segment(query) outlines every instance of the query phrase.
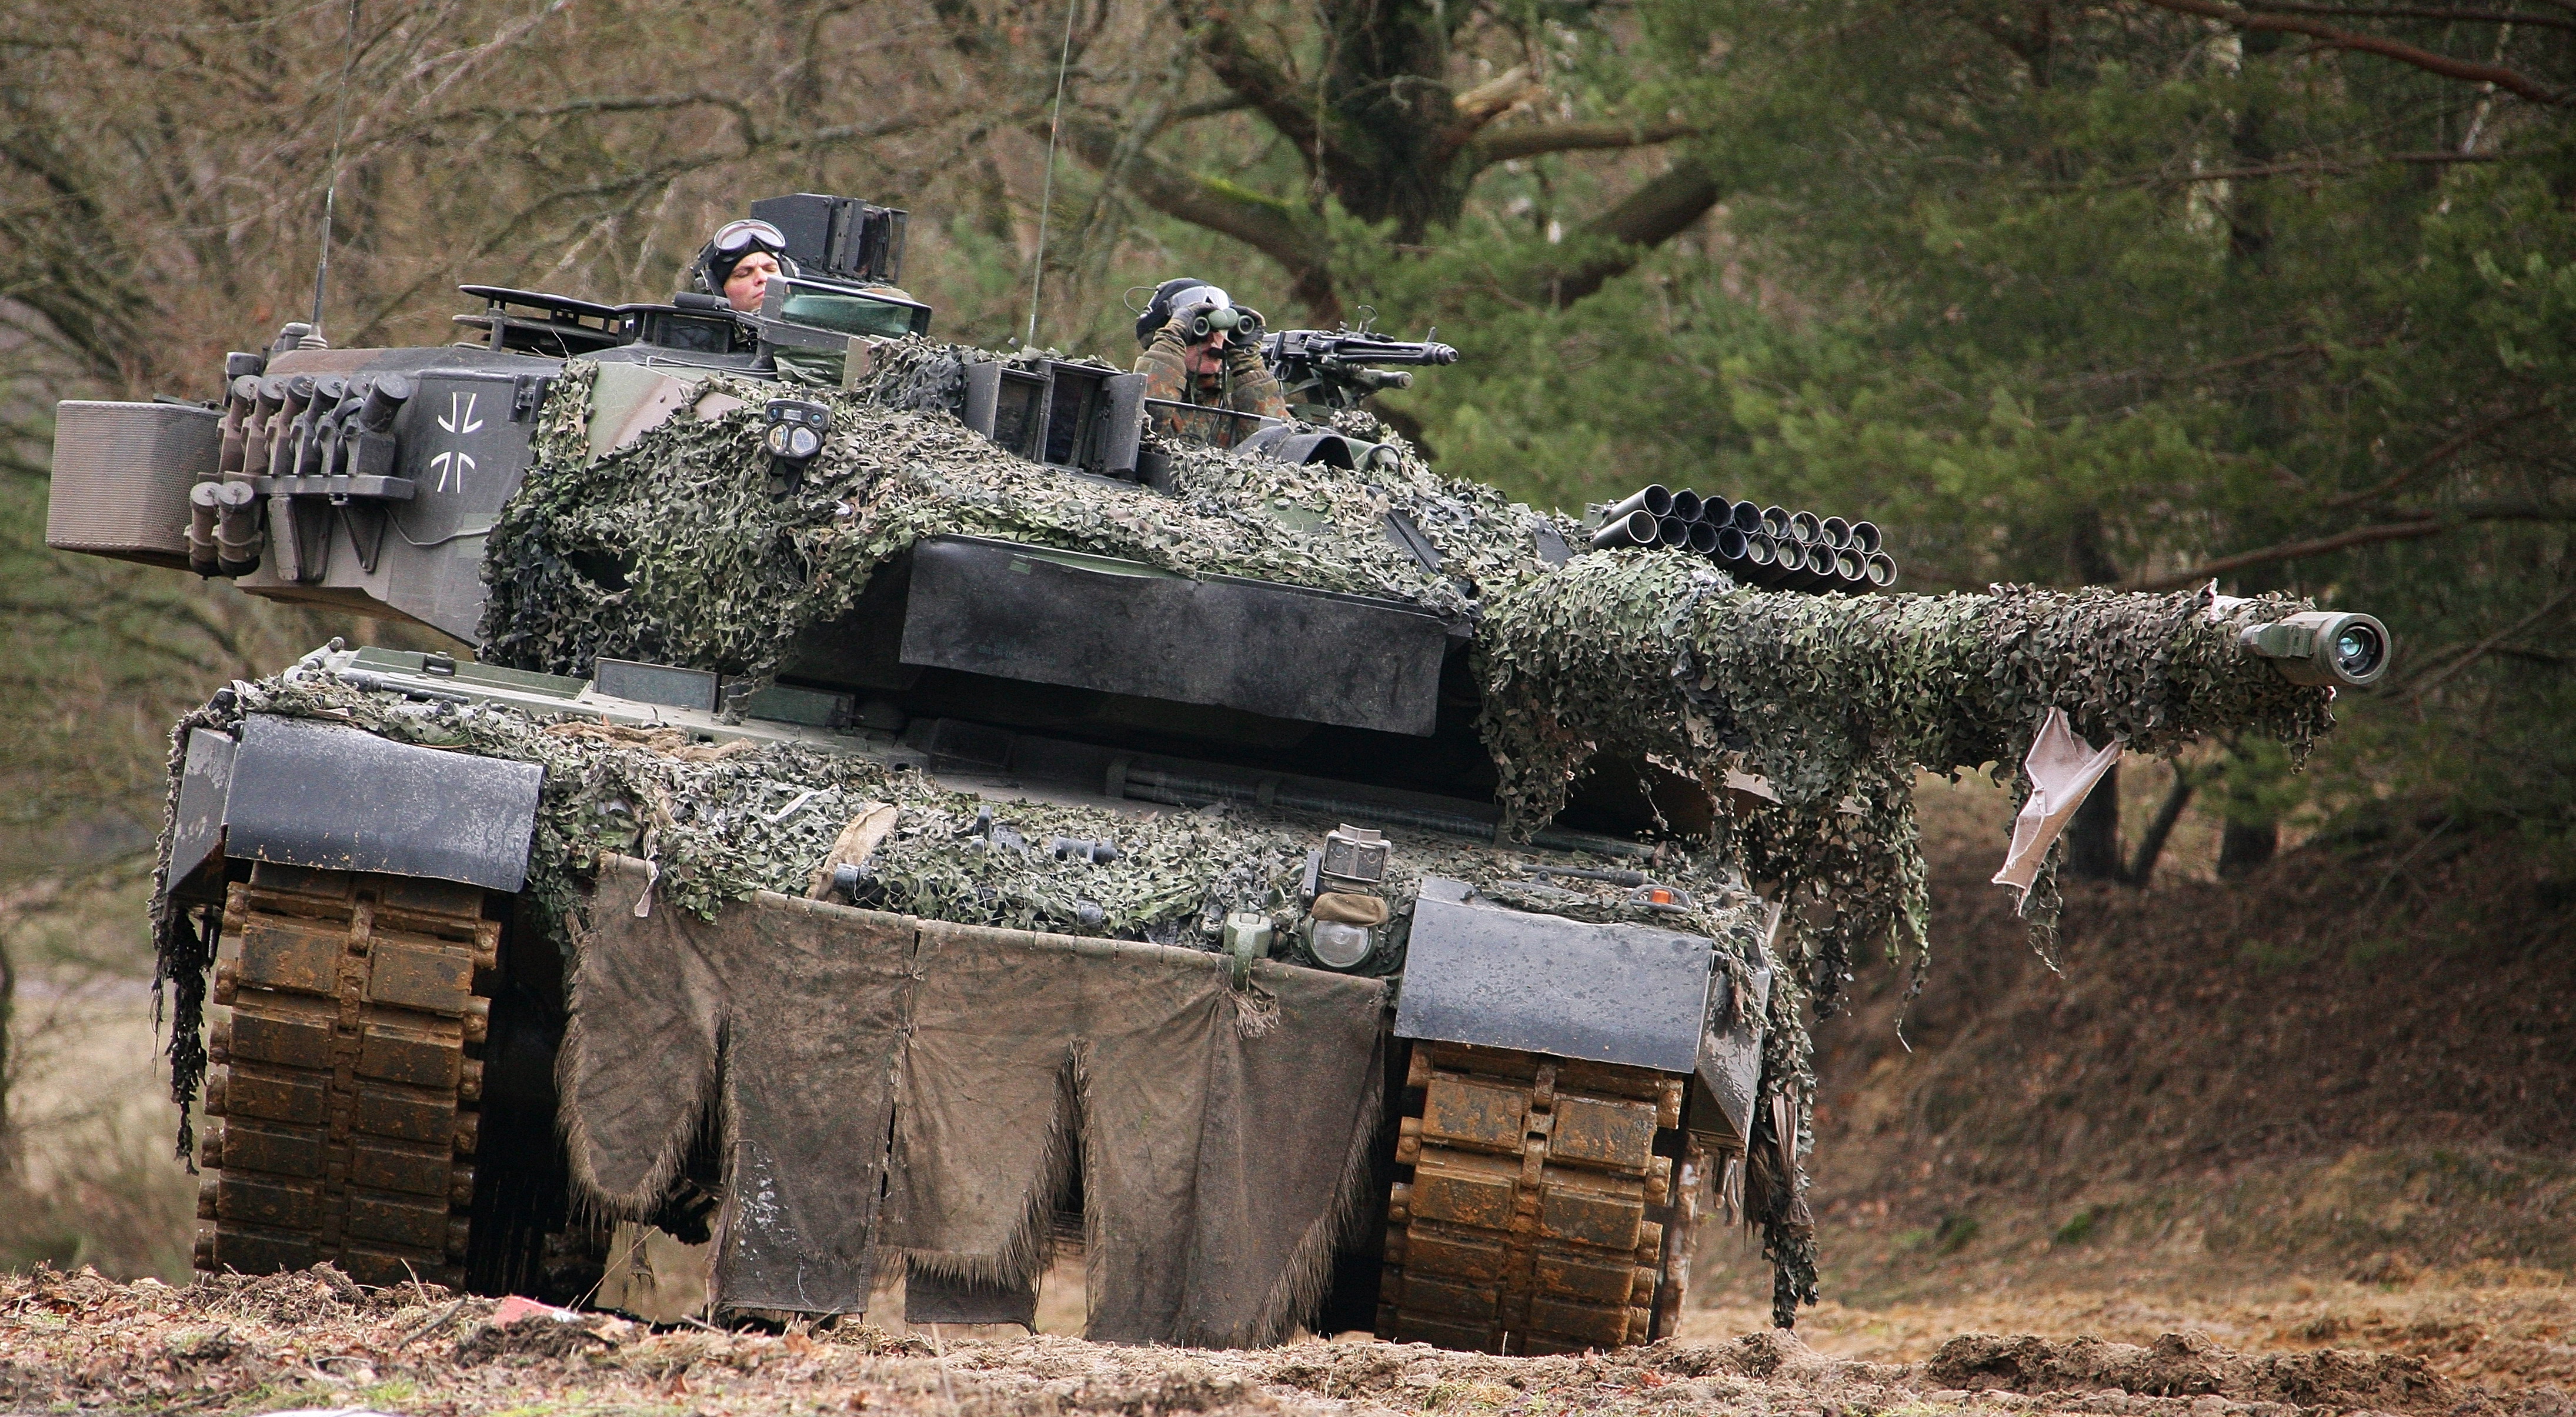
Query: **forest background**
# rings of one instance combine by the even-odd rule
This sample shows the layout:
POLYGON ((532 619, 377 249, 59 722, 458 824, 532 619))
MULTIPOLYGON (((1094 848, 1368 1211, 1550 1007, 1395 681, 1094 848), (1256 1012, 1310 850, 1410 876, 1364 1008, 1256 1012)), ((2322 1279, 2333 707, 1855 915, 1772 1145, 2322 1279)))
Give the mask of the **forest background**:
POLYGON ((2576 641, 2568 526, 2576 517, 2576 4, 2144 0, 1072 0, 467 1, 288 4, 17 1, 0 10, 0 939, 18 954, 91 950, 87 910, 139 933, 139 867, 159 820, 167 723, 225 679, 262 674, 330 634, 419 643, 428 632, 255 603, 219 583, 46 552, 41 539, 55 400, 216 394, 223 357, 310 313, 325 186, 337 180, 325 333, 339 346, 447 341, 465 280, 613 301, 665 298, 707 231, 761 195, 805 189, 858 195, 912 212, 905 280, 950 340, 1131 356, 1130 288, 1185 274, 1216 280, 1284 326, 1357 321, 1457 345, 1464 359, 1379 402, 1447 471, 1568 509, 1654 481, 1878 521, 1917 592, 2019 582, 2292 591, 2382 616, 2403 647, 2387 686, 2337 705, 2343 728, 2304 773, 2255 747, 2213 746, 2097 802, 2073 842, 2074 874, 2148 886, 2178 823, 2222 839, 2204 868, 2235 876, 2295 836, 2393 821, 2517 839, 2563 871, 2576 856, 2576 641))

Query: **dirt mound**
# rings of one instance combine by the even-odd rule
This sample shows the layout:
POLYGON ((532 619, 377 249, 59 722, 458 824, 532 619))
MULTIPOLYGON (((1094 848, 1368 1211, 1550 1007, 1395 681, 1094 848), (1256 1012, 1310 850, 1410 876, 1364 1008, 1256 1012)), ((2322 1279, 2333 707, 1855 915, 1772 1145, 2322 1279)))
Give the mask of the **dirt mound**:
POLYGON ((1060 1336, 952 1344, 848 1323, 768 1335, 689 1328, 661 1331, 595 1314, 566 1316, 523 1301, 452 1298, 411 1287, 348 1294, 336 1272, 214 1282, 183 1289, 43 1271, 0 1279, 0 1409, 273 1410, 348 1407, 463 1413, 546 1410, 558 1394, 583 1410, 916 1412, 955 1417, 1035 1417, 1039 1414, 1406 1414, 1430 1412, 1655 1414, 2096 1413, 2157 1417, 2297 1417, 2366 1409, 2414 1417, 2569 1417, 2576 1412, 2551 1388, 2501 1396, 2430 1372, 2420 1360, 2361 1352, 2247 1356, 2197 1336, 2170 1336, 2149 1347, 1976 1335, 1951 1341, 1929 1365, 1909 1366, 1835 1360, 1780 1332, 1577 1356, 1514 1359, 1368 1341, 1309 1342, 1243 1353, 1112 1347, 1060 1336))
POLYGON ((1936 861, 1933 982, 1905 1013, 1906 1052, 1895 1029, 1902 979, 1867 978, 1855 1013, 1821 1029, 1816 1204, 1821 1219, 1897 1235, 1922 1231, 1917 1249, 1933 1260, 2039 1239, 2061 1253, 2117 1242, 2303 1263, 2321 1278, 2371 1263, 2426 1267, 2487 1261, 2576 1270, 2576 1229, 2564 1221, 2576 1182, 2576 994, 2565 987, 2576 953, 2564 916, 2570 885, 2526 849, 2458 831, 2292 851, 2250 882, 2071 887, 2058 975, 2031 954, 2005 892, 1982 883, 1996 848, 1969 838, 1936 861))
POLYGON ((2201 1333, 2164 1334, 2150 1347, 2086 1338, 2056 1344, 2034 1336, 1961 1335, 1946 1342, 1926 1366, 1927 1375, 1947 1385, 1970 1390, 2001 1388, 2028 1394, 2111 1389, 2145 1396, 2190 1397, 2213 1394, 2244 1402, 2425 1414, 2486 1410, 2492 1401, 2436 1374, 2422 1358, 2342 1351, 2250 1357, 2225 1350, 2201 1333))

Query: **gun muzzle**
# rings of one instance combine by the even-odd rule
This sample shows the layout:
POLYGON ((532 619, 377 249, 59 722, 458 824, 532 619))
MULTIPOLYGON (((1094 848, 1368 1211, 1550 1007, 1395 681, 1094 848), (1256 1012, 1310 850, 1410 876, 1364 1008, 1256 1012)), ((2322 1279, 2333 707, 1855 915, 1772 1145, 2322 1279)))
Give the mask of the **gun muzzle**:
POLYGON ((1602 550, 1632 546, 1652 546, 1658 544, 1660 534, 1658 520, 1652 513, 1640 508, 1612 520, 1593 535, 1590 544, 1592 550, 1602 550))
POLYGON ((1777 541, 1790 539, 1792 515, 1783 507, 1772 505, 1761 510, 1759 531, 1777 541))
POLYGON ((1688 523, 1689 549, 1695 553, 1703 555, 1711 555, 1715 553, 1721 537, 1721 527, 1703 520, 1688 523))
POLYGON ((2310 610, 2242 631, 2239 642, 2256 655, 2271 660, 2278 672, 2292 683, 2360 689, 2380 681, 2393 657, 2393 640, 2383 624, 2367 614, 2310 610))
POLYGON ((1671 491, 1659 484, 1649 484, 1623 501, 1615 505, 1604 514, 1605 524, 1614 523, 1620 519, 1641 510, 1658 519, 1674 514, 1674 497, 1671 491))
POLYGON ((1820 524, 1820 535, 1824 543, 1839 551, 1852 545, 1850 524, 1844 519, 1839 517, 1826 517, 1820 524))
POLYGON ((1690 524, 1676 516, 1666 515, 1656 519, 1658 544, 1665 547, 1683 547, 1688 545, 1690 540, 1690 524))
POLYGON ((1789 519, 1788 538, 1802 544, 1816 544, 1824 541, 1823 523, 1812 512, 1800 511, 1792 514, 1789 519))
POLYGON ((1877 555, 1882 549, 1882 532, 1874 523, 1865 520, 1852 523, 1850 529, 1852 546, 1866 555, 1877 555))
POLYGON ((1893 557, 1883 551, 1871 551, 1867 558, 1867 572, 1870 585, 1874 588, 1885 588, 1892 585, 1897 576, 1897 567, 1893 557))
POLYGON ((1704 518, 1704 501, 1694 490, 1683 489, 1673 493, 1671 515, 1686 523, 1697 523, 1704 518))
POLYGON ((1821 593, 1850 589, 1843 575, 1842 554, 1820 540, 1801 548, 1805 558, 1805 568, 1800 576, 1783 584, 1782 588, 1811 593, 1821 593))

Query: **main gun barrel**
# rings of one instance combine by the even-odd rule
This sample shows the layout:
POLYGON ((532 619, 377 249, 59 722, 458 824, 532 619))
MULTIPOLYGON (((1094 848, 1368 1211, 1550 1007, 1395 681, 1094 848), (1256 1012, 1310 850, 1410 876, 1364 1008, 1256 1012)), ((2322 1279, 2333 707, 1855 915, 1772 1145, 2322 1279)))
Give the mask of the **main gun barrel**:
MULTIPOLYGON (((1508 736, 1512 724, 1551 724, 1547 742, 1697 757, 1735 749, 1793 800, 1823 800, 1868 761, 1941 772, 2019 760, 2047 709, 2062 707, 2085 738, 2160 753, 2200 737, 2260 733, 2300 746, 2329 725, 2332 689, 2365 687, 2384 673, 2393 645, 2385 626, 2368 615, 2311 610, 2283 596, 2236 602, 2193 593, 2143 594, 2006 587, 1993 594, 1820 597, 1743 589, 1692 558, 1630 552, 1584 557, 1490 600, 1478 643, 1486 669, 1488 726, 1508 736)), ((1528 745, 1508 766, 1513 797, 1542 804, 1572 778, 1555 781, 1551 747, 1528 745)), ((1874 556, 1804 544, 1806 574, 1868 577, 1874 556)), ((1758 559, 1758 536, 1738 554, 1758 559)))

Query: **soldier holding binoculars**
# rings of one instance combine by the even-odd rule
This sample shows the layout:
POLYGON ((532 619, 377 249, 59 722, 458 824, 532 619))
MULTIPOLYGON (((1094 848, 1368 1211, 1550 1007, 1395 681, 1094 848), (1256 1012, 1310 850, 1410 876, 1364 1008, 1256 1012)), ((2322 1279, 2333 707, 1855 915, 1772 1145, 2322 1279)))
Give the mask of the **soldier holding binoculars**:
POLYGON ((1143 349, 1132 371, 1148 376, 1147 397, 1284 419, 1289 413, 1280 386, 1261 358, 1260 347, 1265 324, 1259 311, 1236 305, 1226 291, 1192 277, 1164 281, 1137 322, 1136 335, 1143 349))

